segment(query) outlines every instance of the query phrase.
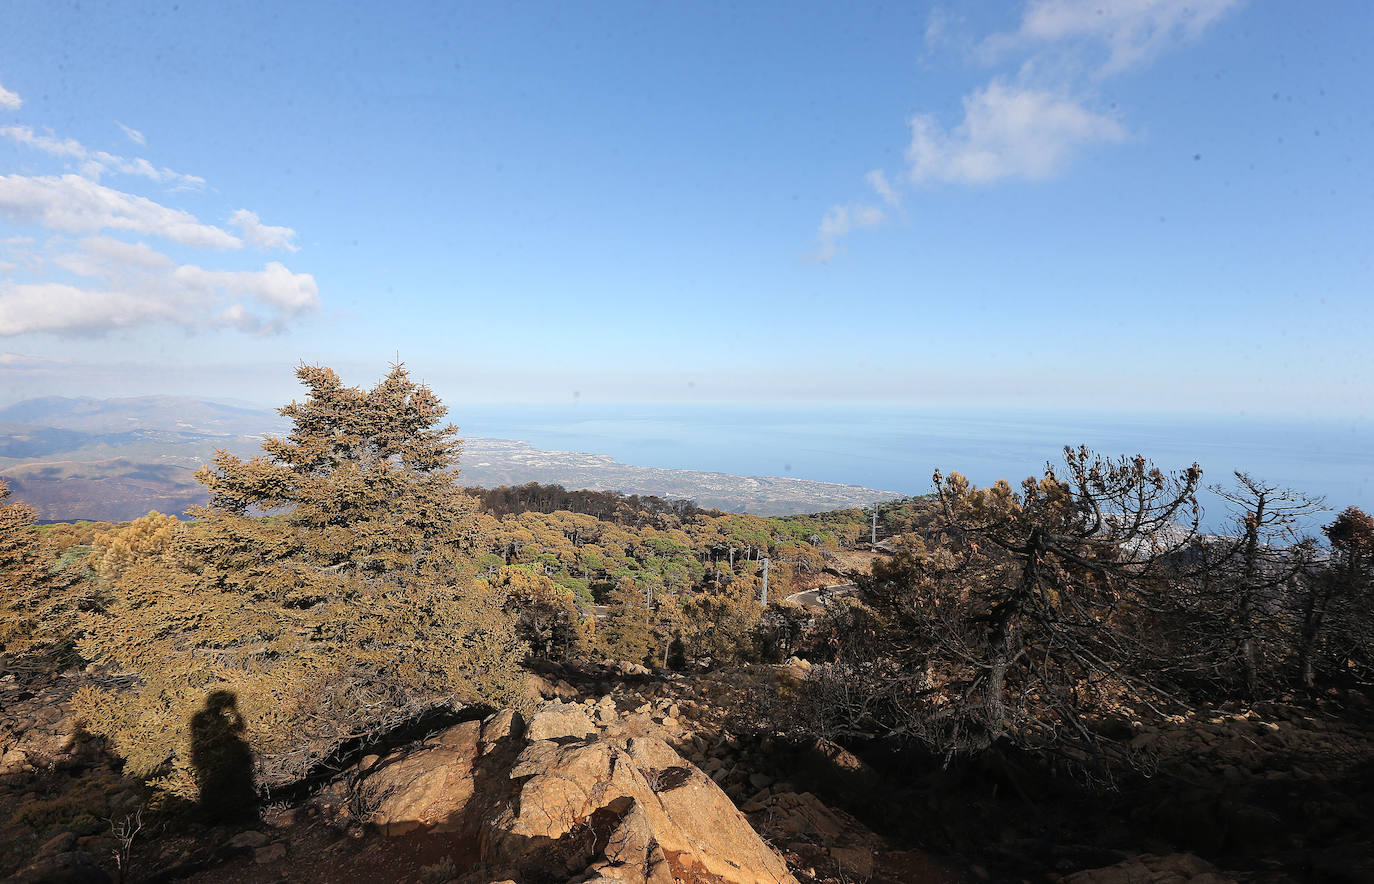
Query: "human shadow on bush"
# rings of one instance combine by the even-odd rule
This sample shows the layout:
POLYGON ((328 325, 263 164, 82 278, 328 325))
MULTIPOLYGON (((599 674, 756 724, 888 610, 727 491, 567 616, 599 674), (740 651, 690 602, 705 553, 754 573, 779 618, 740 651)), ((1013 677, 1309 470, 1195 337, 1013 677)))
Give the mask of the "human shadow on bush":
POLYGON ((204 708, 194 714, 191 721, 192 743, 192 763, 199 792, 199 802, 202 813, 214 821, 233 821, 253 817, 257 814, 258 797, 254 782, 253 753, 243 736, 247 724, 237 707, 236 695, 229 690, 214 691, 207 697, 204 708))

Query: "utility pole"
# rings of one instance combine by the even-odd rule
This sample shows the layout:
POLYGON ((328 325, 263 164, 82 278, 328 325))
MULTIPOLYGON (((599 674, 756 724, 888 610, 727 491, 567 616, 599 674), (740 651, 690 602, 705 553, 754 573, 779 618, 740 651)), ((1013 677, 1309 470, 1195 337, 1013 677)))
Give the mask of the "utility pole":
POLYGON ((872 521, 871 542, 871 546, 876 546, 877 541, 876 537, 878 514, 878 503, 875 502, 872 521))
POLYGON ((763 568, 760 602, 765 608, 767 605, 769 571, 770 559, 766 557, 762 559, 763 568))

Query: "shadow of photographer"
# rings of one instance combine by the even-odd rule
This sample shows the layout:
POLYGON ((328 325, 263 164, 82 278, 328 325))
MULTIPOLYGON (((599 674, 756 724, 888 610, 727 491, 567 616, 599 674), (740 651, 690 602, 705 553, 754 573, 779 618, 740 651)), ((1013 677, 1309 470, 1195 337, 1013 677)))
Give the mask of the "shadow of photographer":
POLYGON ((194 714, 191 721, 192 741, 192 762, 199 791, 201 811, 212 819, 222 821, 239 820, 256 816, 258 799, 254 781, 252 750, 244 738, 246 723, 238 709, 236 696, 233 692, 221 690, 212 693, 207 697, 204 708, 194 714))

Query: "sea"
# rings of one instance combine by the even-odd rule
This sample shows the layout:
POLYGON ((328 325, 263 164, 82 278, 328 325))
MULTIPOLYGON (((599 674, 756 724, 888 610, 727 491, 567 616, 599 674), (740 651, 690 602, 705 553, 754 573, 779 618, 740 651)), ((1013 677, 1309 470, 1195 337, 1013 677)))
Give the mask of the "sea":
MULTIPOLYGON (((935 408, 855 405, 753 406, 734 404, 700 405, 577 405, 454 404, 451 414, 465 436, 522 440, 537 448, 604 454, 627 464, 760 476, 785 476, 856 485, 914 495, 931 491, 933 470, 958 471, 980 486, 1004 478, 1016 485, 1026 476, 1042 474, 1047 462, 1058 462, 1065 445, 1084 445, 1107 456, 1143 454, 1163 470, 1182 470, 1196 462, 1204 469, 1203 484, 1233 487, 1237 470, 1270 484, 1324 500, 1327 510, 1312 516, 1304 527, 1313 532, 1349 505, 1374 513, 1374 420, 1235 416, 935 408)), ((1205 490, 1201 496, 1206 530, 1222 530, 1229 517, 1226 501, 1205 490)))

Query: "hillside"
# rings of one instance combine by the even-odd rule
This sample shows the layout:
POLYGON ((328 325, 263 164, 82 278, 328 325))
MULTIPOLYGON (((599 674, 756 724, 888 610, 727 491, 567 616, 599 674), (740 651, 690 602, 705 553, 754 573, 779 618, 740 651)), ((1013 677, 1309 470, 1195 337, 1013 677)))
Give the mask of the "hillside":
MULTIPOLYGON (((978 489, 956 472, 937 480, 937 494, 879 507, 776 518, 698 509, 683 501, 522 483, 467 496, 452 485, 458 450, 442 404, 398 365, 372 390, 343 386, 331 369, 303 365, 297 375, 311 392, 270 462, 221 458, 206 475, 216 513, 191 523, 155 514, 131 522, 34 525, 30 507, 0 507, 0 806, 0 872, 25 882, 140 880, 250 881, 587 882, 742 884, 1028 880, 1072 882, 1370 880, 1370 645, 1374 519, 1352 506, 1324 528, 1329 557, 1278 544, 1272 515, 1313 503, 1238 474, 1255 512, 1236 536, 1196 543, 1172 518, 1194 500, 1200 470, 1167 475, 1142 458, 1106 459, 1080 447, 1039 479, 978 489)), ((48 460, 27 465, 31 483, 101 481, 83 467, 48 460)), ((174 483, 177 470, 115 460, 100 467, 131 482, 174 483)))

